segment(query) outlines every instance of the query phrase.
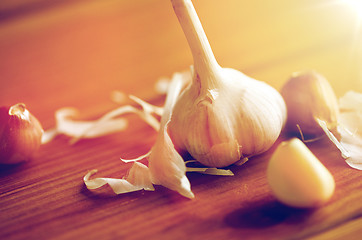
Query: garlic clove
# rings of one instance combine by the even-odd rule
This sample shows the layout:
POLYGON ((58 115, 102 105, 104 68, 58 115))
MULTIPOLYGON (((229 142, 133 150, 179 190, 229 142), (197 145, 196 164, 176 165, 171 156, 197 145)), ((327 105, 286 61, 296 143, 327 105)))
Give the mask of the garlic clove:
POLYGON ((278 200, 287 205, 294 207, 308 208, 313 207, 317 207, 328 201, 333 195, 335 187, 335 182, 333 177, 326 167, 320 162, 312 152, 308 149, 304 143, 297 138, 290 139, 291 140, 281 143, 273 154, 269 162, 267 169, 267 177, 269 185, 273 193, 278 200))
POLYGON ((0 110, 0 164, 15 164, 24 161, 29 160, 38 149, 40 147, 43 129, 40 123, 28 110, 24 104, 20 103, 9 107, 1 107, 0 110))
POLYGON ((325 77, 315 71, 302 71, 294 73, 288 81, 284 85, 281 90, 281 93, 286 103, 288 115, 286 127, 289 132, 299 134, 301 132, 306 136, 316 137, 324 134, 323 130, 319 124, 317 119, 325 122, 328 129, 336 135, 338 135, 336 130, 338 117, 339 117, 339 109, 336 96, 331 86, 325 77))

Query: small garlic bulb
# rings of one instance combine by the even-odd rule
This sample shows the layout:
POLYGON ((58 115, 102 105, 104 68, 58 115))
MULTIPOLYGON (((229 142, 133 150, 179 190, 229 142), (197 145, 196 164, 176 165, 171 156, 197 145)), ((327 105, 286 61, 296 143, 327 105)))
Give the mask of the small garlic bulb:
POLYGON ((192 82, 179 98, 174 108, 169 127, 170 135, 176 148, 181 151, 187 151, 198 161, 207 166, 214 167, 223 167, 233 164, 241 159, 262 153, 270 148, 278 137, 285 122, 286 116, 286 108, 282 97, 275 89, 263 82, 255 80, 234 69, 220 67, 215 58, 194 8, 190 0, 172 0, 174 9, 188 41, 194 60, 194 70, 192 82))
POLYGON ((294 73, 281 89, 281 93, 286 103, 288 112, 286 127, 287 131, 294 133, 299 133, 300 130, 304 136, 308 136, 315 137, 323 134, 324 132, 319 123, 319 120, 325 122, 329 130, 335 134, 336 134, 336 128, 338 124, 339 109, 336 96, 331 86, 325 77, 315 71, 303 71, 294 73))

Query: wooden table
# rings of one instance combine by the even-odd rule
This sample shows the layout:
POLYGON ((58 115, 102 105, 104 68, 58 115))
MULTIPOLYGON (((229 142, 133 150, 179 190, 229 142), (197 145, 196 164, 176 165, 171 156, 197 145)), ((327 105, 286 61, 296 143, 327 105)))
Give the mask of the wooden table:
MULTIPOLYGON (((0 166, 0 239, 241 239, 295 239, 308 237, 312 239, 357 239, 362 232, 362 173, 347 166, 336 149, 326 139, 308 145, 331 172, 336 180, 336 190, 331 200, 323 207, 307 210, 289 208, 277 202, 269 190, 265 176, 266 166, 272 150, 238 167, 231 167, 236 176, 229 177, 188 174, 196 199, 188 200, 165 188, 158 186, 155 192, 142 191, 121 195, 112 195, 107 187, 95 192, 87 191, 82 179, 89 169, 99 169, 97 176, 121 178, 130 166, 121 162, 118 157, 133 157, 147 152, 156 139, 156 132, 136 117, 129 116, 130 126, 126 131, 91 140, 83 140, 74 145, 69 145, 69 138, 60 136, 40 148, 32 161, 14 166, 0 166)), ((55 125, 54 112, 61 107, 70 106, 80 109, 80 119, 93 119, 118 106, 110 100, 110 94, 114 89, 135 95, 159 105, 163 104, 164 98, 153 89, 159 77, 170 77, 173 72, 186 70, 192 63, 192 57, 169 0, 105 0, 49 1, 45 0, 15 1, 0 1, 0 104, 7 105, 24 102, 47 130, 55 125)), ((223 66, 235 68, 255 78, 266 82, 279 89, 292 72, 305 69, 315 69, 327 77, 339 98, 348 90, 362 91, 362 31, 354 8, 324 0, 290 1, 200 0, 194 3, 219 63, 223 66)))

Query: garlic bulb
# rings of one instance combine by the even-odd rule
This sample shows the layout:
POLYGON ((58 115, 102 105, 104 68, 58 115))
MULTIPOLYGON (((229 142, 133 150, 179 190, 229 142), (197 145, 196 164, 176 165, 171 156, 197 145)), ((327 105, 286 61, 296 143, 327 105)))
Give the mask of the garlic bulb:
POLYGON ((319 120, 326 123, 328 129, 336 135, 336 128, 338 124, 339 110, 337 99, 331 86, 325 77, 315 71, 303 71, 294 73, 281 89, 281 93, 287 105, 288 113, 286 128, 290 133, 299 133, 300 130, 303 135, 315 137, 324 133, 324 131, 320 125, 319 120))
POLYGON ((182 94, 175 105, 169 126, 170 135, 177 149, 181 151, 188 151, 198 162, 211 167, 224 167, 232 164, 243 158, 259 154, 269 149, 274 143, 278 137, 285 122, 286 116, 286 108, 282 97, 275 89, 263 82, 255 80, 234 69, 220 67, 213 54, 196 12, 190 0, 172 0, 173 7, 188 41, 194 60, 194 70, 192 82, 182 94))
POLYGON ((24 104, 20 103, 9 107, 0 107, 0 163, 5 164, 14 164, 30 159, 40 145, 43 132, 43 128, 39 122, 26 108, 24 104))

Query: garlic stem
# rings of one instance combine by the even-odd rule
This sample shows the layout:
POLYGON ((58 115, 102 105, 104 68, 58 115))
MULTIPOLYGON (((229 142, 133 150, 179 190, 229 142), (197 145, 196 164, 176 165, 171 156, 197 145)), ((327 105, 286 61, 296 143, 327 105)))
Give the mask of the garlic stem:
POLYGON ((223 68, 218 65, 194 8, 190 0, 171 0, 175 11, 191 49, 194 60, 193 82, 183 91, 174 107, 169 126, 170 135, 176 149, 181 152, 187 152, 202 164, 211 167, 224 167, 233 164, 243 158, 259 154, 269 149, 279 135, 285 121, 286 110, 284 101, 278 92, 270 86, 263 82, 255 80, 232 68, 223 68))
POLYGON ((217 76, 218 72, 219 66, 215 58, 210 45, 207 38, 196 12, 191 0, 171 0, 175 13, 183 30, 187 40, 193 56, 195 71, 195 75, 198 74, 202 85, 205 87, 209 86, 214 82, 212 80, 217 78, 210 79, 210 75, 213 76, 217 76))

